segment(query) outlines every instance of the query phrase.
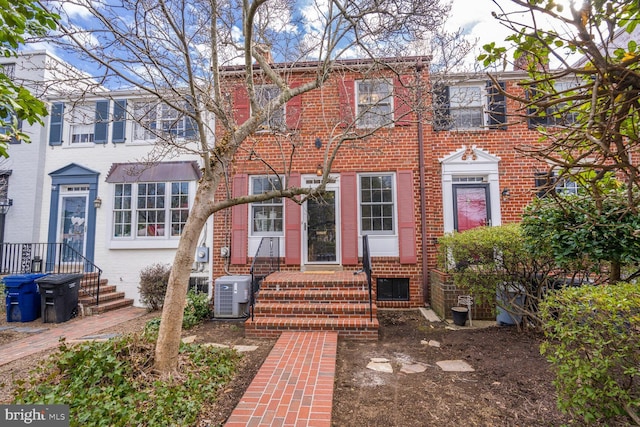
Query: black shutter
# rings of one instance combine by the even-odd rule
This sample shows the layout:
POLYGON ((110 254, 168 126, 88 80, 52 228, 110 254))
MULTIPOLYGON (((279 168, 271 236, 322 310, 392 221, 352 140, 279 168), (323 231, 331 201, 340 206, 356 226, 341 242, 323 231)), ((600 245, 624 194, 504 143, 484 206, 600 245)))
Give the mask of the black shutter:
POLYGON ((112 143, 124 143, 126 134, 126 112, 127 100, 115 100, 114 103, 113 121, 112 138, 112 143))
POLYGON ((53 146, 57 146, 62 145, 63 117, 64 107, 64 103, 60 102, 56 102, 52 104, 50 123, 49 145, 53 146))
POLYGON ((106 144, 108 140, 109 111, 110 102, 107 100, 101 100, 96 102, 95 118, 94 131, 94 142, 98 144, 106 144))
POLYGON ((433 129, 437 131, 442 130, 447 130, 451 128, 452 121, 451 121, 449 105, 449 86, 439 83, 435 83, 433 89, 433 129))
POLYGON ((487 81, 487 91, 489 115, 489 128, 494 129, 507 130, 506 122, 507 120, 506 109, 506 96, 500 92, 505 90, 505 82, 498 82, 500 90, 496 87, 492 81, 487 81))
MULTIPOLYGON (((534 105, 529 105, 527 108, 527 112, 528 126, 530 129, 534 129, 540 126, 548 126, 548 117, 546 111, 540 111, 538 107, 534 105)), ((527 99, 531 102, 536 99, 537 91, 535 86, 533 86, 528 89, 527 94, 527 99)))
POLYGON ((547 172, 535 172, 535 183, 536 193, 537 197, 541 198, 546 196, 546 195, 553 186, 553 181, 547 172))

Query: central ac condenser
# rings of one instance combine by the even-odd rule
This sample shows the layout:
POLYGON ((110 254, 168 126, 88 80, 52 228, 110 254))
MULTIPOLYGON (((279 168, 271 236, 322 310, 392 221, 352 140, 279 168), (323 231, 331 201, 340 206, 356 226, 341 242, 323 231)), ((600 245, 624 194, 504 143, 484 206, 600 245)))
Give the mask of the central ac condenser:
POLYGON ((214 295, 214 317, 221 318, 238 318, 246 316, 248 313, 247 307, 250 298, 251 280, 251 276, 223 276, 215 280, 214 295))

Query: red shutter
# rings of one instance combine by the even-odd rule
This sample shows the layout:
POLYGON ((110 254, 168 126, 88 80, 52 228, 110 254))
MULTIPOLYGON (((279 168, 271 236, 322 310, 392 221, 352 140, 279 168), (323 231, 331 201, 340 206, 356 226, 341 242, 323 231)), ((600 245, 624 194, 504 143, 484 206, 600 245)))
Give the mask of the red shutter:
MULTIPOLYGON (((300 128, 301 115, 302 111, 302 95, 298 95, 289 100, 286 105, 286 122, 287 128, 295 130, 300 128)), ((300 82, 294 82, 290 84, 292 89, 300 86, 300 82)))
POLYGON ((343 80, 338 83, 340 110, 340 120, 341 126, 346 127, 353 123, 355 116, 355 84, 354 80, 343 80))
POLYGON ((411 114, 412 108, 411 92, 409 86, 408 76, 403 76, 399 79, 395 79, 394 84, 394 106, 395 126, 406 126, 410 125, 413 118, 411 114))
POLYGON ((234 88, 233 97, 233 101, 234 117, 236 124, 240 125, 244 123, 250 116, 250 105, 248 95, 246 88, 242 85, 238 85, 234 88))
MULTIPOLYGON (((285 204, 285 264, 290 265, 301 265, 301 206, 289 199, 285 199, 285 204)), ((301 177, 299 173, 292 173, 289 179, 289 183, 288 187, 299 187, 301 183, 301 177)))
MULTIPOLYGON (((246 204, 232 206, 231 253, 231 264, 242 265, 247 264, 248 228, 248 205, 246 204)), ((233 197, 239 197, 248 194, 248 175, 244 174, 238 174, 233 177, 232 192, 233 190, 233 197)))
POLYGON ((397 172, 398 204, 399 248, 400 264, 414 264, 417 262, 416 245, 415 214, 413 172, 410 170, 401 170, 397 172))
POLYGON ((358 228, 357 219, 358 215, 357 176, 355 172, 345 172, 340 175, 341 230, 342 232, 342 265, 358 265, 358 228))

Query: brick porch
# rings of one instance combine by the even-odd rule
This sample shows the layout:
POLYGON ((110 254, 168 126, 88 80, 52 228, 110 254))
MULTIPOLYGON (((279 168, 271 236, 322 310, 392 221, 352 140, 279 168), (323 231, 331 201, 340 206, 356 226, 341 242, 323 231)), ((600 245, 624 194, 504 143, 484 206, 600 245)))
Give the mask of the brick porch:
POLYGON ((250 337, 276 337, 285 331, 336 331, 341 338, 360 340, 377 340, 379 327, 375 302, 375 293, 372 294, 373 303, 370 310, 368 286, 365 273, 355 275, 353 271, 312 271, 308 272, 276 272, 264 279, 260 290, 256 295, 254 319, 249 318, 245 324, 245 336, 250 337))

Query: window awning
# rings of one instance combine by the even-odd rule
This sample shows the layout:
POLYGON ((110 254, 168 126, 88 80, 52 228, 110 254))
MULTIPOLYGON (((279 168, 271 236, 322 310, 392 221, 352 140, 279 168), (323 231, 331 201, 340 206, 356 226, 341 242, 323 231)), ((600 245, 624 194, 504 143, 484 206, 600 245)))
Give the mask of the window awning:
POLYGON ((200 169, 196 161, 174 161, 172 162, 146 163, 113 163, 106 178, 106 182, 111 183, 152 182, 160 182, 191 181, 198 180, 201 176, 200 169))

